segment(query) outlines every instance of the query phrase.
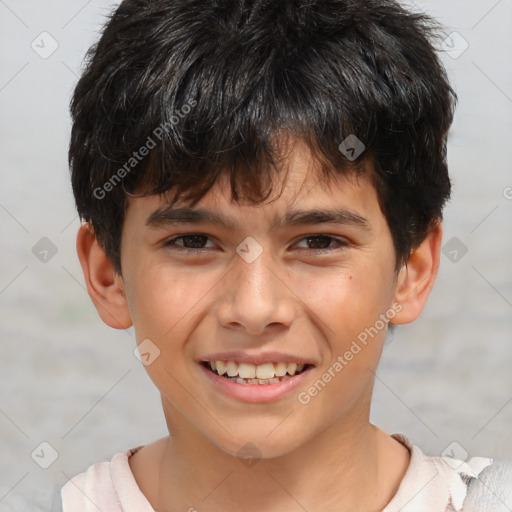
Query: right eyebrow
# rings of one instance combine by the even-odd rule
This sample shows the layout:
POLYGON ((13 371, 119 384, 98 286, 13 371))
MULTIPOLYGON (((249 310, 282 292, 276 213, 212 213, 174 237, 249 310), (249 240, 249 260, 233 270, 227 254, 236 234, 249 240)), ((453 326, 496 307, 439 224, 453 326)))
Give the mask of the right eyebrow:
POLYGON ((236 229, 236 223, 229 217, 209 209, 196 208, 187 207, 173 208, 165 206, 153 212, 146 220, 146 225, 150 227, 160 227, 163 225, 179 223, 191 224, 206 223, 221 225, 227 229, 232 230, 236 229))

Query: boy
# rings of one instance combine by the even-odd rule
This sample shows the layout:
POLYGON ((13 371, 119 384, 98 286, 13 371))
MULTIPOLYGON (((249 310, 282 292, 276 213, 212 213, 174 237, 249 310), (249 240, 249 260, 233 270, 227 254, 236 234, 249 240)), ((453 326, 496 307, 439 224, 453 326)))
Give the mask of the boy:
POLYGON ((170 436, 94 465, 62 488, 63 511, 249 511, 460 511, 470 488, 494 461, 476 457, 467 462, 426 456, 402 434, 389 435, 368 421, 373 383, 388 327, 412 322, 419 316, 436 278, 442 234, 442 209, 451 192, 446 162, 446 142, 456 98, 433 48, 435 23, 426 16, 408 12, 393 0, 230 0, 124 0, 107 24, 98 44, 92 48, 72 101, 73 128, 69 154, 77 208, 85 223, 78 232, 77 249, 89 293, 103 321, 120 330, 133 325, 143 364, 160 393, 170 436))

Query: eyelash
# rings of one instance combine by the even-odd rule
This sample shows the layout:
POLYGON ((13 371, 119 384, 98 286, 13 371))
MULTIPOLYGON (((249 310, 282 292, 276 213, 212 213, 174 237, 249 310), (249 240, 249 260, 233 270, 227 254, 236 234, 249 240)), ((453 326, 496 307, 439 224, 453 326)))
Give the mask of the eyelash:
MULTIPOLYGON (((190 233, 177 236, 164 242, 163 246, 167 248, 179 248, 178 250, 197 254, 208 250, 210 248, 202 248, 196 249, 184 247, 175 244, 176 241, 188 237, 204 237, 208 239, 208 236, 200 233, 190 233)), ((309 252, 323 253, 346 249, 350 244, 347 240, 334 237, 329 235, 321 234, 316 235, 308 235, 299 240, 300 242, 306 239, 329 239, 339 244, 339 248, 310 249, 309 252)))

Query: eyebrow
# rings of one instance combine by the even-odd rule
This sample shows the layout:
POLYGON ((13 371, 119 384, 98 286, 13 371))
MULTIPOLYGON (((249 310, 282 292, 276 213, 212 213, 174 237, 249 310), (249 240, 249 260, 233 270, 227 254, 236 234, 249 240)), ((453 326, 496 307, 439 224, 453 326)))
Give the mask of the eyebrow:
MULTIPOLYGON (((276 219, 272 225, 271 229, 278 228, 321 224, 325 223, 329 224, 354 226, 369 230, 370 226, 368 220, 358 214, 342 208, 328 209, 320 209, 316 208, 309 210, 290 210, 280 219, 276 219)), ((186 207, 172 208, 167 205, 153 212, 147 219, 146 226, 156 228, 165 226, 169 224, 193 224, 206 223, 219 225, 229 230, 236 230, 237 222, 231 217, 207 208, 196 208, 186 207)))

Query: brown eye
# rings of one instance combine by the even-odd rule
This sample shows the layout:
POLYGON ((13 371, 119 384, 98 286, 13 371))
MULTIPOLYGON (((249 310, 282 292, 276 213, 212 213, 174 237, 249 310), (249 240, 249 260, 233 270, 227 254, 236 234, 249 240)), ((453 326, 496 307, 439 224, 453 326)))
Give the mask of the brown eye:
POLYGON ((198 251, 202 249, 205 249, 204 245, 208 240, 208 236, 201 234, 185 234, 173 238, 165 242, 164 247, 171 247, 175 246, 181 249, 194 251, 194 250, 198 251), (175 243, 181 239, 182 244, 175 243))
POLYGON ((349 244, 346 240, 340 239, 327 235, 311 235, 304 238, 300 241, 307 240, 308 248, 316 250, 333 250, 349 246, 349 244), (332 247, 330 242, 334 242, 337 246, 332 247))

